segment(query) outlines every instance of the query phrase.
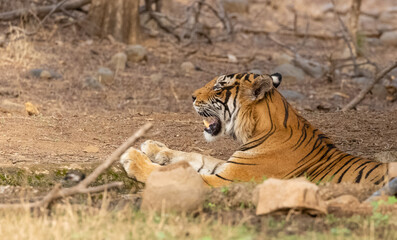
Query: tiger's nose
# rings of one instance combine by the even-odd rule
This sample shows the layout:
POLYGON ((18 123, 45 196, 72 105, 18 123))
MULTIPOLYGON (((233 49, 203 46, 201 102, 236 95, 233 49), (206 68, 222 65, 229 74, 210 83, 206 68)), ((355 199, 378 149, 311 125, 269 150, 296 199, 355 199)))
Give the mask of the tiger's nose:
POLYGON ((193 95, 192 96, 193 103, 195 101, 197 97, 193 95))

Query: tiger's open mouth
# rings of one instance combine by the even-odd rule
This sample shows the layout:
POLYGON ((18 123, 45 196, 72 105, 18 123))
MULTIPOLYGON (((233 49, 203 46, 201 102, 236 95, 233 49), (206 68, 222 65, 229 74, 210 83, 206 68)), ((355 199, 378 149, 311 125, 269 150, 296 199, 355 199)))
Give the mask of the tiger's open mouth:
MULTIPOLYGON (((222 126, 220 119, 216 116, 209 116, 204 119, 203 122, 205 126, 205 127, 204 131, 212 135, 213 136, 215 136, 219 134, 221 130, 222 126)), ((204 116, 201 114, 200 114, 200 115, 204 116)))

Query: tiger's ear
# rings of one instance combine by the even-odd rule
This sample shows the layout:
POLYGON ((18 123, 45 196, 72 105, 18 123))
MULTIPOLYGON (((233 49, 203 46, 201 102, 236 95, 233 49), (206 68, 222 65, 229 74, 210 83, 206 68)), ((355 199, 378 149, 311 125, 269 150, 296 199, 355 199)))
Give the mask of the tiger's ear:
POLYGON ((272 78, 267 75, 262 75, 253 80, 251 91, 251 99, 254 100, 259 100, 263 98, 264 98, 265 94, 272 89, 273 85, 272 78))
POLYGON ((273 73, 275 74, 271 74, 270 77, 271 77, 273 81, 273 85, 276 89, 279 86, 282 80, 282 75, 279 73, 273 73))

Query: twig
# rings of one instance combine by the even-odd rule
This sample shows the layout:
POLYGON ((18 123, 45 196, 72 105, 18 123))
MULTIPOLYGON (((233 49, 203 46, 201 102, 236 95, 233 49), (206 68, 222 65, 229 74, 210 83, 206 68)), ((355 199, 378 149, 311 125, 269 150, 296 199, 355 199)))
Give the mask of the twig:
POLYGON ((395 68, 397 67, 397 59, 396 59, 393 64, 392 64, 386 68, 385 68, 375 76, 375 78, 373 82, 363 89, 362 89, 358 95, 342 108, 342 111, 346 111, 352 109, 363 100, 368 92, 372 89, 374 85, 380 81, 383 77, 395 68))
POLYGON ((63 198, 69 196, 81 193, 91 193, 103 191, 110 188, 123 186, 123 182, 115 182, 102 185, 94 187, 86 187, 90 184, 96 180, 98 176, 111 166, 114 162, 118 160, 121 154, 127 150, 131 145, 147 131, 152 127, 152 123, 147 123, 137 131, 134 135, 129 138, 118 148, 100 165, 89 175, 85 179, 75 186, 68 188, 63 188, 58 184, 41 200, 29 203, 11 204, 0 204, 0 209, 4 209, 8 208, 17 209, 23 208, 27 209, 38 208, 47 208, 51 202, 57 199, 63 198))
MULTIPOLYGON (((0 14, 0 21, 8 21, 19 18, 26 15, 32 14, 32 12, 40 16, 40 15, 44 15, 49 13, 59 4, 54 4, 56 5, 43 6, 35 8, 33 12, 31 8, 27 8, 19 9, 3 13, 0 14)), ((72 9, 76 9, 81 7, 91 2, 91 0, 77 0, 67 3, 65 3, 63 7, 68 10, 72 9)), ((62 11, 58 7, 54 12, 62 11)))

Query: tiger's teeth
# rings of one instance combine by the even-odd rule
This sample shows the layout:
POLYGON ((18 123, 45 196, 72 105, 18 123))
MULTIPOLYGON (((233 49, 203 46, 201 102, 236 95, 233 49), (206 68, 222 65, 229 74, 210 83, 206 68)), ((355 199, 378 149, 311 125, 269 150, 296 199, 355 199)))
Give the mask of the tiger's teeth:
POLYGON ((207 128, 211 125, 205 120, 203 120, 203 122, 206 128, 207 128))

